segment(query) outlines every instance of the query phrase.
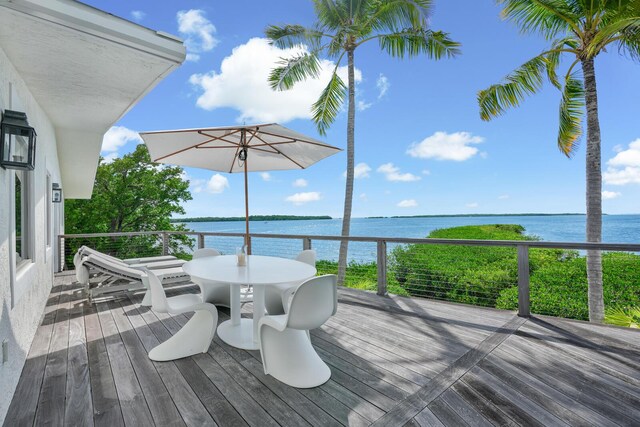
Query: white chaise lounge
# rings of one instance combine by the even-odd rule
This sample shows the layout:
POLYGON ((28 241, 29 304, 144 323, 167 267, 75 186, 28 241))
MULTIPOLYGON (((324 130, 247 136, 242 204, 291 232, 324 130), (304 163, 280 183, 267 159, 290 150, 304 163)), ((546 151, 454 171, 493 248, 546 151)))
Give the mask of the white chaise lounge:
POLYGON ((169 255, 123 259, 117 258, 94 249, 87 246, 81 246, 76 253, 73 260, 75 267, 84 256, 95 255, 100 256, 114 262, 136 267, 140 267, 144 266, 151 269, 156 268, 168 268, 181 266, 186 261, 178 259, 174 256, 169 255))
MULTIPOLYGON (((142 269, 146 267, 137 268, 117 262, 96 254, 92 254, 81 258, 76 265, 76 276, 79 282, 85 285, 89 302, 92 302, 94 298, 107 294, 147 289, 142 278, 146 278, 146 274, 142 269), (90 271, 96 271, 101 273, 97 279, 90 279, 90 271)), ((185 273, 181 266, 171 268, 156 268, 152 270, 163 285, 190 281, 190 276, 185 273)), ((142 303, 147 306, 151 305, 150 295, 148 291, 142 303)))

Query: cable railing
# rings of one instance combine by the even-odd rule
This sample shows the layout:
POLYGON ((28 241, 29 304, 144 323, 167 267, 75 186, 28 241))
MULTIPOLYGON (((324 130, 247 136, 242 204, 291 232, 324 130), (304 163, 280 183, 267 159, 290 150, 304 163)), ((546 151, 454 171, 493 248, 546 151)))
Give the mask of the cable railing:
MULTIPOLYGON (((318 274, 338 273, 337 258, 340 241, 349 240, 352 255, 348 261, 344 286, 376 291, 380 296, 389 293, 504 309, 515 310, 523 317, 533 313, 588 320, 588 290, 584 252, 590 250, 602 251, 603 285, 605 302, 608 307, 640 306, 640 244, 554 242, 519 240, 515 241, 401 238, 380 237, 271 234, 250 234, 253 254, 294 258, 300 250, 314 248, 318 254, 318 274)), ((124 258, 171 254, 188 260, 195 248, 214 247, 224 254, 234 254, 244 241, 244 233, 162 231, 156 232, 81 234, 58 236, 59 270, 73 268, 72 257, 79 246, 86 245, 120 258, 124 258)))

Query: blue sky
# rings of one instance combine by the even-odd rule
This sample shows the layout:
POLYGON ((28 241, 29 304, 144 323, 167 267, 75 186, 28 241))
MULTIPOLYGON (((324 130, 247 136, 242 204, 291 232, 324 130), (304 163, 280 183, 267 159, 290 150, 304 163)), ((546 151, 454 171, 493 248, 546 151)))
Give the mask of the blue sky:
MULTIPOLYGON (((431 28, 448 31, 453 39, 462 43, 463 54, 456 59, 433 61, 423 57, 401 61, 387 56, 373 43, 356 51, 358 110, 356 116, 356 164, 361 164, 355 185, 353 217, 373 216, 470 213, 585 212, 584 141, 572 160, 561 155, 556 146, 560 92, 548 84, 542 92, 526 100, 522 106, 490 122, 480 121, 475 93, 489 86, 543 49, 546 41, 536 36, 520 34, 513 24, 499 20, 499 9, 492 0, 436 0, 431 28)), ((341 148, 346 147, 346 114, 341 113, 325 138, 318 135, 307 110, 325 81, 303 83, 292 93, 267 92, 265 78, 275 59, 285 54, 266 44, 263 33, 266 25, 292 23, 312 25, 314 18, 311 2, 302 0, 168 1, 114 1, 93 0, 86 3, 145 26, 177 35, 187 42, 189 59, 128 113, 106 136, 102 154, 108 158, 130 152, 139 141, 135 132, 275 121, 341 148)), ((640 65, 611 51, 596 60, 601 127, 604 182, 603 211, 611 214, 640 213, 640 65)), ((339 153, 305 170, 250 174, 251 214, 342 215, 346 153, 339 153)), ((244 214, 242 176, 187 168, 194 199, 186 204, 187 216, 240 216, 244 214)))

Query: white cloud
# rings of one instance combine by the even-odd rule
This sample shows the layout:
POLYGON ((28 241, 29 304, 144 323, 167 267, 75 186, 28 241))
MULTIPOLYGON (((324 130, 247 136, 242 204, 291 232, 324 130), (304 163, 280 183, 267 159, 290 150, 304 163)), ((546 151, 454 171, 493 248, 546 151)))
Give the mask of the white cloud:
POLYGON ((418 143, 414 143, 408 148, 407 152, 411 157, 441 160, 464 161, 472 157, 478 153, 478 148, 469 145, 474 144, 478 144, 483 142, 484 138, 479 136, 475 136, 467 132, 457 132, 449 134, 445 132, 439 131, 428 137, 418 143))
POLYGON ((261 172, 260 175, 263 181, 271 181, 272 177, 271 177, 270 173, 266 172, 261 172))
MULTIPOLYGON (((370 176, 369 173, 372 170, 370 166, 365 163, 358 163, 354 168, 354 179, 367 178, 370 176)), ((346 172, 347 171, 343 172, 343 177, 347 178, 346 177, 346 172)))
POLYGON ((473 203, 469 203, 465 205, 468 208, 475 208, 479 207, 479 204, 476 202, 471 202, 473 203))
POLYGON ((382 98, 387 92, 389 88, 390 84, 387 77, 383 74, 381 73, 376 81, 376 88, 377 86, 379 92, 378 97, 378 99, 382 98))
POLYGON ((424 169, 423 171, 422 169, 422 174, 425 175, 429 175, 431 174, 430 170, 424 169))
POLYGON ((119 157, 118 153, 117 152, 113 152, 108 154, 103 157, 102 164, 108 164, 112 162, 119 157))
POLYGON ((359 199, 365 202, 368 201, 368 197, 367 197, 366 193, 362 193, 359 195, 359 199))
MULTIPOLYGON (((317 99, 329 80, 335 64, 327 60, 320 61, 320 75, 318 79, 309 79, 298 83, 290 90, 283 91, 271 90, 268 81, 269 72, 283 59, 304 52, 306 48, 282 49, 270 45, 265 38, 252 38, 248 42, 233 49, 232 53, 222 61, 219 72, 213 71, 203 74, 193 74, 190 79, 191 84, 204 91, 197 100, 197 106, 206 110, 226 107, 233 108, 240 111, 239 122, 287 122, 297 118, 306 119, 311 118, 311 106, 317 99)), ((347 77, 347 67, 340 67, 338 73, 346 83, 347 77)), ((356 82, 362 81, 361 72, 356 69, 356 82)))
POLYGON ((509 199, 511 197, 507 194, 503 194, 498 197, 498 199, 503 200, 509 199))
POLYGON ((357 103, 356 107, 358 111, 363 111, 369 108, 373 105, 372 103, 368 103, 364 101, 360 100, 357 103))
POLYGON ((388 181, 397 182, 408 182, 417 181, 421 179, 421 177, 414 175, 410 173, 400 173, 399 168, 393 165, 393 163, 387 163, 380 166, 376 172, 383 173, 388 181))
POLYGON ((189 190, 193 193, 201 193, 204 189, 204 187, 207 183, 207 181, 203 179, 197 179, 190 176, 183 170, 181 174, 181 179, 184 181, 189 183, 189 190))
POLYGON ((144 143, 137 132, 122 126, 113 126, 104 135, 102 144, 101 153, 105 154, 108 153, 113 153, 118 151, 118 149, 130 142, 135 142, 136 144, 144 143))
POLYGON ((194 193, 201 193, 204 189, 205 184, 207 184, 207 181, 203 179, 194 179, 190 180, 190 191, 194 193))
POLYGON ((181 35, 186 38, 184 42, 187 49, 187 61, 196 61, 200 58, 199 53, 211 51, 219 42, 214 36, 216 32, 216 28, 205 16, 205 11, 198 9, 193 9, 186 11, 185 10, 177 12, 178 30, 181 35))
POLYGON ((622 144, 618 144, 614 146, 613 149, 614 152, 617 153, 621 152, 624 149, 622 144))
POLYGON ((640 184, 640 138, 631 142, 626 150, 621 149, 624 147, 619 147, 620 151, 612 158, 607 163, 607 169, 603 174, 603 179, 606 184, 615 185, 640 184))
POLYGON ((605 200, 613 199, 617 198, 621 196, 621 193, 619 192, 607 191, 602 191, 602 199, 605 200))
POLYGON ((228 179, 224 176, 219 174, 214 174, 209 180, 206 187, 208 192, 215 194, 223 193, 225 189, 229 187, 228 179))
POLYGON ((407 200, 403 200, 398 203, 397 206, 403 208, 408 208, 417 207, 418 205, 417 201, 413 199, 405 199, 407 200))
POLYGON ((291 202, 295 205, 299 205, 313 201, 317 201, 321 199, 321 194, 318 192, 304 192, 302 193, 296 193, 290 196, 285 199, 286 201, 291 202))
POLYGON ((304 179, 300 178, 294 181, 292 185, 295 187, 305 187, 308 185, 308 181, 304 179))
POLYGON ((132 12, 131 10, 131 15, 134 20, 138 22, 142 21, 146 16, 146 14, 144 11, 138 10, 133 10, 132 12))

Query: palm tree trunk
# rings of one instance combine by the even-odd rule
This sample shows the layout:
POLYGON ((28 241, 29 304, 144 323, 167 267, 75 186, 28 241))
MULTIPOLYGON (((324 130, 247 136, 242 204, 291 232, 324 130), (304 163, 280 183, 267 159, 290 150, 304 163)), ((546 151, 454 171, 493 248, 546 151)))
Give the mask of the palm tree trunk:
MULTIPOLYGON (((585 96, 587 115, 586 179, 586 228, 587 242, 601 242, 602 236, 602 207, 601 138, 598 114, 598 106, 594 59, 587 59, 582 61, 582 66, 585 85, 585 96)), ((590 322, 602 323, 604 319, 604 310, 601 251, 597 250, 588 250, 587 255, 587 265, 589 316, 590 322)))
MULTIPOLYGON (((341 235, 345 237, 350 236, 350 224, 352 208, 354 176, 354 144, 355 122, 355 84, 354 61, 354 50, 348 50, 348 111, 347 134, 347 159, 346 180, 342 231, 341 235)), ((342 240, 340 244, 338 271, 338 284, 343 285, 346 273, 348 248, 348 240, 342 240)))

